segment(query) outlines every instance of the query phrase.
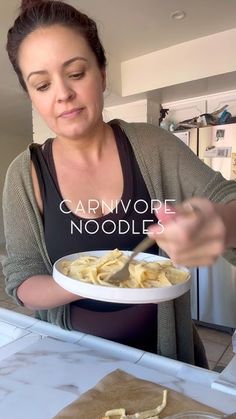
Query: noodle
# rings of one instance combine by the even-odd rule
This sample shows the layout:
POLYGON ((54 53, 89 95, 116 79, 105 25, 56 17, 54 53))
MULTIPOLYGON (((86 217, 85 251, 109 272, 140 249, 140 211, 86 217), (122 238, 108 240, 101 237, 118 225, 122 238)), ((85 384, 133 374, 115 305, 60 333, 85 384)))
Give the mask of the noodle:
MULTIPOLYGON (((122 251, 115 249, 101 257, 91 256, 81 256, 72 262, 65 260, 61 262, 61 269, 63 274, 71 278, 80 280, 80 281, 93 284, 107 286, 115 286, 107 281, 112 274, 122 268, 128 258, 122 251)), ((167 260, 156 262, 152 262, 133 260, 129 266, 130 276, 118 286, 125 288, 138 288, 165 287, 175 285, 186 281, 189 275, 188 273, 175 267, 171 261, 167 260)))

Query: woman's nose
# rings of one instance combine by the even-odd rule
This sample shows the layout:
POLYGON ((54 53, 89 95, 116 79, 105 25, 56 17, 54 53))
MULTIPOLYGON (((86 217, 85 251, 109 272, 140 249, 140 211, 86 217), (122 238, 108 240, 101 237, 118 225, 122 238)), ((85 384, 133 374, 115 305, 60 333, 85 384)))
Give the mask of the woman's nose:
POLYGON ((75 96, 75 93, 71 87, 64 82, 59 82, 57 86, 57 100, 58 102, 62 102, 67 101, 71 99, 75 96))

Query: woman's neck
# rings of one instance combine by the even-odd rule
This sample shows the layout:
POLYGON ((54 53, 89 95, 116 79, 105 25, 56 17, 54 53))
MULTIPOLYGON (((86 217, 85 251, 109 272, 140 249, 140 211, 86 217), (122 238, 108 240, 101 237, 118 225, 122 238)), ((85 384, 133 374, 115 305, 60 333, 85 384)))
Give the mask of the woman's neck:
POLYGON ((102 158, 104 152, 112 141, 114 137, 112 129, 110 126, 103 122, 101 125, 87 135, 76 139, 69 139, 61 137, 57 137, 54 141, 53 147, 53 151, 59 155, 63 156, 64 159, 73 161, 76 160, 85 165, 98 163, 102 158))

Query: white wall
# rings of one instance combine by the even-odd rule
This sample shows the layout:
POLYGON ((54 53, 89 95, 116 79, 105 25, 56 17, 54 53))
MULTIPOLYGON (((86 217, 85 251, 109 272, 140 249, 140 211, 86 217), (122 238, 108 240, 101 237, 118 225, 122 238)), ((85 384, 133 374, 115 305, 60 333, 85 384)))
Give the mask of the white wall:
POLYGON ((107 122, 115 118, 122 119, 128 122, 147 122, 147 100, 138 100, 140 101, 135 101, 133 102, 115 106, 107 107, 104 108, 103 115, 105 122, 107 122))
POLYGON ((36 110, 33 108, 32 112, 33 124, 33 141, 37 143, 41 144, 45 142, 47 138, 55 137, 55 135, 48 127, 36 110))
POLYGON ((122 96, 127 96, 185 82, 204 78, 235 71, 236 67, 235 41, 236 37, 236 28, 223 32, 200 38, 141 56, 121 63, 122 96))
POLYGON ((236 88, 236 71, 233 72, 193 81, 170 86, 158 90, 150 93, 148 95, 156 98, 156 96, 161 97, 161 103, 166 103, 181 100, 192 99, 190 98, 208 96, 214 94, 225 94, 225 92, 232 91, 236 88))

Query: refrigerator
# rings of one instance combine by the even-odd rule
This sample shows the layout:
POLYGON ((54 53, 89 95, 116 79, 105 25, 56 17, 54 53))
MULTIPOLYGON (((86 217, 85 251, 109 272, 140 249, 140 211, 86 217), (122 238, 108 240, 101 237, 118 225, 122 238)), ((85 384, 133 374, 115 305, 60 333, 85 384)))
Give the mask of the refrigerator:
MULTIPOLYGON (((210 267, 199 267, 191 270, 192 274, 191 302, 192 306, 192 318, 198 322, 209 325, 213 327, 227 330, 236 329, 236 267, 231 265, 221 256, 216 263, 210 267)), ((236 181, 236 124, 225 124, 227 125, 211 126, 191 129, 187 131, 182 131, 174 133, 191 148, 194 153, 198 155, 199 158, 216 171, 220 171, 226 179, 232 179, 236 181)))

